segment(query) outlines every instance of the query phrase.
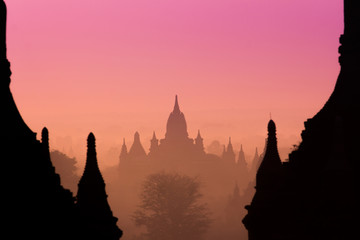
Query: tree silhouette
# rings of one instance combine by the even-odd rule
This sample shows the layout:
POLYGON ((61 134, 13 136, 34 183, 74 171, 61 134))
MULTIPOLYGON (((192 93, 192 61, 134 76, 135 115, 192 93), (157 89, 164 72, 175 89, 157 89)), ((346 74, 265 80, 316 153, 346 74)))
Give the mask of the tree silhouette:
POLYGON ((170 240, 185 239, 189 240, 193 239, 200 240, 208 228, 211 221, 209 217, 210 213, 205 203, 200 203, 202 196, 200 192, 200 182, 195 178, 184 175, 164 173, 163 172, 149 175, 144 182, 142 187, 142 191, 140 195, 141 203, 138 210, 134 214, 134 219, 137 226, 145 226, 147 230, 146 238, 152 240, 170 240))
POLYGON ((77 184, 80 178, 76 173, 77 169, 76 164, 76 159, 72 158, 61 152, 57 150, 55 150, 50 152, 51 160, 57 173, 60 174, 61 179, 61 183, 62 183, 64 187, 69 188, 72 192, 76 192, 77 190, 77 184))

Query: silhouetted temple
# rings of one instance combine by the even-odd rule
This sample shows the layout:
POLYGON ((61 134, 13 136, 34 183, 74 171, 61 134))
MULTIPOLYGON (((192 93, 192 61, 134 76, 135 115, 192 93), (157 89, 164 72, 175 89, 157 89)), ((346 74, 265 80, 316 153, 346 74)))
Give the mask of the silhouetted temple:
POLYGON ((128 167, 135 167, 135 165, 140 165, 142 166, 158 164, 158 166, 163 166, 174 167, 184 165, 192 166, 195 164, 206 164, 210 167, 214 166, 213 164, 225 165, 231 168, 231 171, 239 171, 234 175, 239 174, 242 176, 248 175, 248 171, 245 160, 245 156, 241 146, 240 157, 236 162, 236 157, 230 137, 227 147, 224 146, 224 151, 221 157, 213 154, 209 154, 205 152, 203 139, 198 129, 196 139, 189 138, 187 130, 187 125, 184 113, 181 112, 177 95, 176 94, 174 107, 167 120, 165 138, 159 140, 154 132, 150 142, 150 148, 147 155, 140 141, 140 136, 138 132, 135 132, 133 144, 128 152, 124 141, 122 146, 119 159, 120 165, 128 167))
MULTIPOLYGON (((124 142, 120 155, 120 164, 134 165, 135 164, 150 164, 156 162, 162 162, 166 164, 177 164, 179 161, 181 165, 185 161, 190 162, 207 160, 208 155, 206 155, 204 150, 203 139, 200 134, 200 130, 199 129, 196 139, 188 138, 187 125, 184 114, 180 110, 177 96, 175 96, 175 102, 174 107, 167 121, 165 137, 166 138, 158 140, 154 131, 151 141, 150 139, 150 147, 149 152, 147 155, 140 141, 140 136, 138 132, 134 134, 134 141, 128 153, 124 142)), ((211 156, 214 157, 218 159, 216 156, 211 156)))
POLYGON ((79 214, 79 224, 83 230, 82 234, 84 239, 105 240, 116 240, 120 238, 123 232, 116 226, 117 218, 113 216, 111 209, 107 201, 107 195, 105 189, 105 183, 101 174, 98 166, 95 145, 95 138, 92 132, 90 133, 87 140, 87 158, 84 172, 78 184, 78 189, 76 207, 79 214))
POLYGON ((128 152, 127 147, 125 142, 125 138, 123 139, 123 143, 122 145, 120 155, 119 157, 120 161, 126 161, 128 154, 128 152))
POLYGON ((247 208, 249 213, 243 221, 249 232, 249 240, 272 239, 355 239, 360 237, 357 229, 359 213, 358 183, 359 155, 357 151, 359 144, 359 115, 357 111, 360 107, 357 84, 360 77, 359 65, 360 51, 359 41, 360 31, 360 2, 355 0, 344 0, 344 34, 340 36, 339 59, 341 69, 333 92, 324 106, 312 119, 308 119, 305 123, 305 129, 302 133, 302 142, 289 156, 289 161, 280 165, 274 154, 271 158, 271 163, 261 166, 258 172, 259 181, 267 175, 273 178, 270 182, 260 186, 256 182, 257 190, 252 203, 247 208))
POLYGON ((202 144, 202 139, 199 132, 194 144, 194 139, 188 138, 187 125, 184 114, 180 110, 178 98, 176 94, 174 107, 167 121, 165 137, 164 139, 160 139, 160 142, 155 153, 150 152, 150 154, 154 160, 177 161, 190 161, 195 159, 198 160, 204 160, 205 154, 202 144))
MULTIPOLYGON (((285 220, 292 216, 287 216, 288 211, 279 211, 279 209, 284 209, 289 203, 289 199, 287 195, 287 189, 284 189, 284 183, 285 179, 283 169, 283 165, 280 159, 277 146, 276 130, 276 126, 273 120, 270 120, 268 124, 268 136, 264 156, 256 174, 256 192, 251 202, 251 206, 246 206, 249 212, 244 221, 245 225, 249 231, 249 239, 294 239, 292 235, 290 238, 283 237, 285 236, 289 237, 288 232, 293 231, 292 226, 288 226, 285 220)), ((289 204, 293 204, 292 200, 289 204)))
POLYGON ((63 188, 60 183, 60 177, 56 173, 50 159, 49 148, 49 136, 46 128, 43 129, 41 142, 36 139, 36 133, 32 132, 21 117, 13 98, 10 88, 10 78, 11 74, 9 61, 7 60, 6 49, 6 6, 4 1, 0 1, 0 98, 2 122, 3 127, 1 148, 2 170, 1 179, 2 203, 1 205, 2 239, 72 239, 77 236, 74 222, 76 219, 74 208, 74 199, 71 192, 63 188))
POLYGON ((132 145, 128 153, 128 158, 133 159, 141 160, 145 160, 147 157, 147 155, 141 143, 140 139, 140 135, 137 131, 134 135, 134 140, 132 145))
POLYGON ((231 141, 231 137, 229 137, 229 141, 227 146, 226 149, 224 145, 224 148, 222 156, 223 160, 228 164, 232 164, 235 163, 235 154, 231 141))
POLYGON ((268 124, 268 135, 266 147, 264 156, 256 174, 256 186, 257 192, 263 189, 267 189, 270 187, 277 185, 274 181, 276 181, 276 177, 273 176, 279 176, 281 169, 282 163, 279 156, 277 145, 276 130, 276 126, 273 120, 270 120, 268 124))
MULTIPOLYGON (((6 4, 1 0, 0 5, 0 101, 3 128, 2 132, 1 153, 2 166, 1 183, 1 191, 2 201, 0 213, 1 217, 1 239, 10 239, 21 240, 25 239, 54 240, 70 239, 68 240, 95 239, 85 237, 89 229, 80 228, 79 215, 76 210, 75 199, 70 191, 62 187, 59 176, 56 172, 50 158, 49 145, 49 132, 45 127, 42 131, 41 142, 37 140, 36 135, 25 123, 18 110, 10 90, 10 80, 11 72, 6 49, 6 4)), ((86 202, 86 196, 82 196, 82 201, 86 202)), ((110 238, 115 240, 119 238, 110 238)), ((97 238, 98 240, 106 238, 97 238)))
POLYGON ((246 177, 246 179, 249 179, 250 173, 250 169, 248 169, 247 163, 245 157, 245 153, 244 153, 242 144, 241 143, 241 147, 239 152, 238 159, 236 163, 236 168, 239 174, 246 177))

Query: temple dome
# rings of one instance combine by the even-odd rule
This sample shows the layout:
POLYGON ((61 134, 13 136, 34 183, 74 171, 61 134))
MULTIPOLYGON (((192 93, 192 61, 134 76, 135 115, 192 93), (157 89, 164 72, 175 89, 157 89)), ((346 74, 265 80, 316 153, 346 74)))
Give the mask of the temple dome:
POLYGON ((173 111, 171 112, 167 122, 167 130, 165 136, 166 139, 174 139, 178 140, 183 139, 187 139, 188 137, 187 126, 184 114, 181 112, 179 107, 177 95, 175 97, 175 103, 173 111))

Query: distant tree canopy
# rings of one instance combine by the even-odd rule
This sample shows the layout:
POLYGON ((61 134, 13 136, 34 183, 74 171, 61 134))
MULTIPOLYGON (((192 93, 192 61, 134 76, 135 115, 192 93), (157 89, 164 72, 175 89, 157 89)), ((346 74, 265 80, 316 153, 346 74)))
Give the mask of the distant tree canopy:
POLYGON ((156 173, 148 176, 144 182, 140 196, 141 203, 138 210, 133 215, 136 225, 141 226, 145 226, 147 230, 147 239, 152 240, 196 240, 200 240, 209 227, 211 221, 209 217, 210 213, 205 203, 200 203, 202 196, 200 192, 200 184, 197 179, 185 175, 162 173, 156 173))
POLYGON ((71 158, 63 153, 57 150, 55 150, 50 153, 51 160, 55 168, 56 173, 60 174, 61 183, 64 187, 69 189, 74 193, 76 193, 77 189, 77 185, 79 180, 79 176, 76 173, 77 168, 76 165, 76 160, 75 158, 71 158))

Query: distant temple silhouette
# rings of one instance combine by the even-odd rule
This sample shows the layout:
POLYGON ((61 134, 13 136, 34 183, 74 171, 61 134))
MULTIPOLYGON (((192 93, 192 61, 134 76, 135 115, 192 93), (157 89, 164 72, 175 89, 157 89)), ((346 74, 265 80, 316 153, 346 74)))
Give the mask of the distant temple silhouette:
POLYGON ((231 142, 231 137, 226 148, 224 145, 224 152, 222 156, 206 153, 204 147, 203 139, 198 129, 196 139, 189 138, 184 112, 181 112, 177 95, 176 94, 174 107, 167 120, 165 138, 159 140, 154 131, 150 143, 150 148, 147 155, 140 141, 140 136, 138 132, 135 133, 133 143, 128 151, 124 139, 119 158, 119 168, 134 169, 147 166, 163 168, 177 169, 185 167, 197 169, 196 166, 203 166, 199 168, 209 169, 213 168, 219 172, 224 172, 228 171, 227 175, 229 179, 229 183, 233 183, 237 179, 243 186, 244 178, 249 179, 249 174, 242 146, 239 155, 238 161, 236 161, 236 155, 231 142))
POLYGON ((302 142, 289 156, 289 161, 281 163, 275 150, 276 139, 274 134, 275 124, 269 123, 269 136, 265 156, 257 173, 256 186, 256 193, 250 205, 246 207, 248 210, 248 214, 243 221, 249 233, 249 240, 296 239, 355 239, 359 237, 357 226, 359 214, 358 182, 359 156, 357 151, 359 144, 359 115, 357 111, 360 107, 358 96, 359 65, 360 51, 359 43, 360 29, 360 2, 353 0, 344 0, 344 34, 340 36, 339 59, 341 69, 333 92, 324 106, 312 119, 308 119, 305 123, 305 129, 302 133, 302 142))
POLYGON ((177 94, 175 97, 175 102, 173 111, 171 112, 167 121, 165 137, 164 139, 160 139, 158 147, 156 144, 156 139, 153 138, 152 142, 153 146, 151 147, 149 152, 150 160, 159 161, 168 161, 172 162, 181 161, 194 161, 195 159, 198 161, 204 160, 205 154, 202 139, 199 131, 196 139, 195 140, 188 137, 187 126, 184 114, 180 110, 177 94))
POLYGON ((229 164, 231 164, 235 163, 235 154, 231 141, 231 137, 229 137, 229 141, 227 146, 226 149, 224 145, 224 147, 222 157, 225 162, 229 164))
POLYGON ((150 142, 150 147, 149 152, 147 155, 140 141, 140 136, 138 132, 135 133, 133 143, 128 151, 124 140, 121 148, 120 157, 119 155, 120 164, 134 164, 145 161, 145 162, 154 161, 156 162, 161 161, 173 163, 177 161, 183 162, 186 161, 190 162, 197 161, 223 161, 234 165, 238 162, 240 167, 246 169, 247 167, 244 153, 241 145, 241 148, 238 161, 237 162, 235 157, 236 155, 231 142, 231 137, 226 148, 224 145, 224 152, 221 157, 211 154, 206 153, 204 147, 203 139, 199 129, 196 138, 189 138, 187 130, 187 125, 184 114, 180 110, 180 108, 177 95, 176 94, 174 107, 167 120, 165 138, 159 140, 156 136, 155 131, 150 142))
MULTIPOLYGON (((1 234, 1 239, 16 239, 63 240, 96 239, 88 237, 88 231, 95 231, 83 222, 83 212, 79 213, 76 209, 82 209, 83 204, 92 199, 87 199, 89 196, 103 198, 104 192, 100 192, 96 189, 89 189, 88 194, 80 194, 78 204, 70 191, 62 187, 59 176, 56 172, 50 158, 49 147, 49 131, 44 127, 41 136, 41 142, 36 139, 36 134, 26 125, 17 108, 10 90, 10 80, 11 72, 6 49, 6 6, 3 0, 0 0, 0 100, 2 115, 2 123, 4 127, 2 131, 3 140, 1 146, 2 161, 1 188, 2 193, 1 216, 2 229, 1 234)), ((109 206, 99 205, 98 209, 91 209, 99 215, 103 214, 109 216, 109 206)), ((111 238, 96 238, 100 239, 120 239, 119 229, 117 234, 113 234, 111 238)), ((106 221, 115 224, 115 219, 107 217, 106 221)), ((81 182, 81 192, 87 186, 81 182)), ((88 181, 94 176, 89 176, 88 181)), ((103 221, 99 216, 98 220, 103 221)), ((95 177, 94 182, 98 181, 95 177)))

